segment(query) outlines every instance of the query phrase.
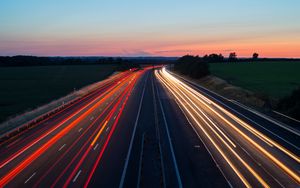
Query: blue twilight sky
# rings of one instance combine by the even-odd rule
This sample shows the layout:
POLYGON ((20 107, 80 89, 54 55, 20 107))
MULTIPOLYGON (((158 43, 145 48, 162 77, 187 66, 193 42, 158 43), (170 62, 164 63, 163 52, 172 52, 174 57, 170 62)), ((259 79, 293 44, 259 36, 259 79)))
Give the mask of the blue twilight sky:
POLYGON ((18 54, 37 55, 114 55, 127 56, 152 55, 172 56, 183 55, 187 53, 201 55, 214 52, 226 54, 235 50, 239 56, 250 56, 255 50, 263 56, 276 57, 300 57, 300 0, 294 0, 238 0, 153 0, 149 1, 135 0, 84 0, 0 0, 0 55, 14 55, 18 54))

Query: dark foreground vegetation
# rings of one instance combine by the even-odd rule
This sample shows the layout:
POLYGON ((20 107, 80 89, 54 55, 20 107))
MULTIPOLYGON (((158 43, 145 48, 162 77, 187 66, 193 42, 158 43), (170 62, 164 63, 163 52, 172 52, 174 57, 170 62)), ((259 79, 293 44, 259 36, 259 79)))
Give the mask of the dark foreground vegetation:
POLYGON ((280 112, 300 120, 299 112, 300 112, 299 108, 300 100, 299 92, 300 82, 300 76, 299 72, 300 68, 300 61, 280 60, 282 61, 273 61, 251 62, 251 61, 236 63, 216 63, 210 64, 210 70, 212 74, 225 80, 231 84, 255 92, 257 96, 261 96, 265 101, 272 101, 272 108, 280 112))
POLYGON ((0 67, 0 122, 5 121, 9 116, 13 116, 35 108, 41 105, 46 104, 54 100, 66 95, 75 90, 77 90, 85 86, 104 79, 113 73, 116 68, 115 65, 58 65, 54 66, 43 66, 21 67, 0 67))
POLYGON ((181 73, 181 74, 190 76, 191 78, 195 78, 195 79, 203 77, 210 74, 209 69, 208 61, 207 61, 203 58, 201 58, 198 56, 185 55, 177 60, 177 62, 174 66, 174 70, 175 70, 181 73))
POLYGON ((299 72, 300 68, 300 61, 289 61, 285 60, 285 61, 254 62, 248 61, 249 62, 231 63, 215 63, 209 64, 211 74, 223 79, 233 85, 238 86, 243 88, 260 94, 269 96, 273 98, 279 99, 287 96, 291 94, 300 84, 300 76, 299 72))
POLYGON ((280 101, 278 105, 277 110, 283 112, 288 115, 297 119, 300 120, 300 86, 298 89, 294 90, 290 96, 285 97, 282 99, 280 101))

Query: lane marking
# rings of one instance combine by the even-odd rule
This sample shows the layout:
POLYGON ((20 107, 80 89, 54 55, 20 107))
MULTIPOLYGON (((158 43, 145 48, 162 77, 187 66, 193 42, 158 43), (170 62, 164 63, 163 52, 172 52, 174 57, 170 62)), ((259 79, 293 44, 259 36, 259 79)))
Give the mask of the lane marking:
POLYGON ((75 182, 80 174, 81 172, 81 170, 79 170, 75 177, 74 176, 73 182, 75 182))
MULTIPOLYGON (((88 172, 89 174, 88 178, 85 183, 83 187, 87 187, 92 177, 105 150, 105 149, 107 146, 112 135, 113 131, 111 131, 108 136, 108 137, 105 141, 103 148, 101 150, 100 154, 94 164, 92 170, 88 172)), ((73 170, 71 174, 67 180, 64 185, 64 187, 67 187, 70 183, 72 178, 78 170, 80 166, 83 163, 89 152, 92 148, 91 147, 87 147, 89 148, 85 151, 84 155, 76 166, 73 170)), ((108 115, 103 121, 107 120, 105 119, 110 119, 112 115, 115 111, 117 107, 121 102, 124 98, 124 97, 128 96, 128 92, 126 91, 130 90, 130 87, 124 90, 122 95, 120 96, 121 100, 118 100, 118 101, 108 115)), ((56 185, 59 180, 65 173, 69 167, 78 156, 78 155, 80 152, 76 154, 76 155, 62 173, 61 173, 52 186, 53 187, 56 185)), ((118 121, 115 121, 112 128, 114 130, 118 121)), ((87 140, 89 141, 85 143, 84 146, 93 138, 91 137, 87 140)), ((118 116, 117 120, 121 114, 121 112, 118 116)), ((104 130, 104 127, 101 127, 102 130, 104 130)), ((109 106, 105 108, 108 109, 109 106)), ((95 133, 91 134, 94 135, 95 133)), ((82 147, 81 150, 83 149, 82 147)))
POLYGON ((145 81, 143 90, 141 99, 140 99, 138 111, 136 118, 135 125, 134 123, 134 128, 130 142, 130 144, 128 150, 128 151, 125 162, 122 174, 119 186, 119 188, 123 188, 126 174, 128 166, 129 160, 130 157, 133 144, 133 142, 135 135, 136 130, 139 118, 141 109, 144 96, 146 85, 146 83, 148 79, 149 73, 148 73, 146 78, 145 81))
POLYGON ((256 115, 261 117, 267 120, 272 123, 277 125, 282 128, 288 131, 297 135, 298 136, 300 136, 300 132, 297 130, 296 130, 289 126, 281 122, 279 122, 276 120, 261 113, 252 109, 251 108, 244 105, 234 100, 232 100, 230 101, 237 105, 251 112, 256 115))
MULTIPOLYGON (((175 96, 178 101, 178 103, 179 101, 184 109, 185 107, 185 109, 190 116, 195 122, 205 135, 208 140, 212 143, 215 148, 221 155, 227 163, 232 169, 246 187, 251 187, 249 183, 236 167, 232 162, 225 154, 223 151, 210 136, 207 132, 201 125, 193 114, 187 108, 184 104, 178 97, 171 89, 172 88, 168 88, 170 86, 165 85, 174 96, 175 96)), ((198 136, 198 134, 197 132, 191 123, 192 128, 195 130, 195 131, 198 136)), ((189 105, 186 101, 184 102, 189 105)), ((184 100, 186 99, 181 98, 184 100)), ((199 138, 201 139, 200 135, 199 138)), ((180 97, 182 97, 181 95, 180 97)))
MULTIPOLYGON (((197 108, 203 116, 205 116, 208 121, 214 126, 221 135, 223 135, 224 138, 235 148, 236 148, 236 146, 234 142, 230 139, 229 138, 227 134, 226 133, 225 135, 226 131, 224 132, 206 115, 205 112, 204 112, 199 108, 197 108)), ((213 132, 215 132, 216 135, 219 135, 209 124, 201 115, 200 117, 210 128, 213 132)))
POLYGON ((151 80, 152 86, 153 101, 154 109, 154 115, 155 123, 156 135, 158 142, 160 156, 162 176, 163 181, 162 183, 164 188, 166 187, 165 173, 165 169, 163 155, 161 144, 160 132, 159 130, 158 121, 157 104, 156 100, 157 101, 155 93, 157 93, 157 97, 158 97, 158 93, 156 92, 155 91, 153 77, 153 75, 151 80))
MULTIPOLYGON (((217 135, 219 138, 237 158, 256 178, 264 187, 269 187, 269 186, 257 173, 254 169, 250 166, 228 145, 223 141, 219 135, 217 135)), ((220 115, 214 111, 217 115, 230 125, 230 126, 236 130, 244 137, 248 140, 244 133, 243 133, 227 120, 220 115)), ((199 115, 191 105, 181 96, 182 98, 193 110, 199 117, 199 115)), ((190 99, 186 96, 189 101, 193 103, 190 99)), ((252 141, 251 143, 255 144, 255 142, 251 140, 252 141)), ((202 130, 205 131, 201 126, 200 127, 202 130)), ((182 91, 180 92, 184 95, 185 95, 182 91)), ((197 106, 194 107, 198 108, 197 106)), ((193 116, 192 114, 189 115, 193 116)), ((198 121, 196 120, 195 120, 196 122, 198 121)), ((245 183, 247 183, 246 180, 245 183)), ((215 134, 217 134, 216 132, 215 134)), ((175 84, 174 85, 175 87, 175 84)), ((179 93, 178 94, 179 96, 179 93)))
POLYGON ((177 164, 177 163, 174 151, 172 142, 171 141, 168 125, 165 115, 165 113, 163 109, 162 103, 160 99, 157 86, 156 85, 156 90, 158 98, 158 99, 160 106, 163 117, 164 123, 166 129, 167 137, 169 142, 169 146, 171 151, 172 156, 172 160, 174 165, 177 178, 178 184, 179 187, 183 187, 179 171, 177 164))
POLYGON ((206 149, 213 160, 216 166, 219 170, 228 184, 230 188, 234 188, 233 187, 230 181, 226 176, 224 172, 221 168, 221 167, 217 161, 216 160, 211 151, 208 147, 204 141, 198 133, 192 124, 186 113, 182 108, 178 102, 177 100, 174 100, 179 107, 181 111, 185 117, 189 124, 192 129, 199 139, 203 144, 206 149))
POLYGON ((142 165, 143 151, 144 145, 144 141, 145 131, 142 136, 141 149, 141 151, 140 155, 139 162, 138 174, 137 187, 141 187, 140 184, 141 175, 142 165))
MULTIPOLYGON (((221 101, 217 99, 210 94, 208 93, 210 92, 216 95, 225 100, 230 101, 230 100, 218 94, 203 87, 197 84, 182 77, 176 74, 175 75, 179 77, 191 85, 191 87, 196 88, 199 90, 199 88, 206 91, 206 92, 207 93, 203 92, 207 95, 224 106, 230 109, 237 114, 243 117, 249 121, 257 125, 268 132, 277 137, 285 142, 289 144, 298 150, 300 150, 300 148, 288 141, 280 136, 276 134, 270 130, 261 125, 257 122, 244 115, 236 110, 230 107, 221 101)), ((169 73, 169 71, 166 71, 170 74, 173 74, 174 76, 174 73, 169 73)), ((300 133, 296 132, 296 135, 300 133)), ((267 119, 266 119, 266 120, 270 121, 267 119)), ((264 116, 263 118, 265 119, 264 116)), ((292 131, 295 133, 293 130, 292 131)), ((233 104, 235 104, 234 102, 233 104)), ((271 123, 273 123, 272 121, 271 123)), ((200 91, 201 93, 201 90, 200 91)))
POLYGON ((246 187, 251 187, 247 180, 245 178, 235 166, 228 158, 224 153, 222 150, 209 135, 206 131, 200 124, 196 118, 194 116, 188 109, 184 104, 187 103, 185 104, 189 104, 187 102, 183 103, 178 97, 172 90, 168 84, 166 84, 162 77, 160 75, 156 74, 156 75, 159 79, 165 86, 173 95, 177 100, 176 100, 175 100, 179 107, 182 111, 183 113, 186 117, 189 123, 192 128, 209 152, 214 160, 217 166, 230 186, 232 187, 231 183, 229 181, 226 177, 219 165, 214 158, 210 151, 201 137, 198 133, 193 125, 194 124, 189 121, 190 117, 192 118, 202 131, 205 135, 208 140, 212 143, 214 147, 221 155, 226 161, 227 163, 232 169, 246 187), (187 115, 185 112, 185 111, 189 114, 189 118, 187 115), (179 105, 177 102, 177 101, 181 104, 179 105), (183 110, 182 107, 185 109, 186 110, 183 110))
POLYGON ((18 142, 21 138, 19 138, 17 139, 5 147, 7 148, 11 147, 13 145, 18 142))
POLYGON ((277 111, 273 110, 273 112, 280 115, 292 120, 297 122, 300 123, 300 121, 296 119, 286 115, 277 111))
MULTIPOLYGON (((121 113, 119 113, 116 120, 113 124, 112 127, 112 131, 109 132, 108 137, 105 142, 104 145, 104 146, 101 151, 100 154, 97 159, 92 170, 90 172, 85 184, 84 183, 84 187, 88 187, 89 183, 90 182, 93 175, 101 159, 106 148, 107 147, 110 140, 112 136, 113 132, 116 128, 118 122, 120 118, 125 107, 123 104, 121 113)), ((124 97, 126 101, 127 101, 130 95, 130 91, 136 82, 132 83, 134 84, 128 86, 128 88, 126 88, 126 92, 124 92, 124 97)), ((142 71, 141 75, 143 73, 142 71)), ((135 82, 137 80, 136 78, 135 82)))
POLYGON ((110 127, 107 127, 106 129, 106 133, 108 131, 110 127))
MULTIPOLYGON (((44 152, 49 148, 51 144, 55 143, 60 139, 68 132, 75 127, 75 125, 93 111, 101 104, 102 104, 103 100, 107 98, 108 96, 113 94, 113 92, 117 90, 121 86, 118 86, 111 90, 100 95, 101 96, 105 94, 107 96, 105 96, 100 100, 94 104, 92 104, 100 98, 98 97, 95 99, 90 103, 81 109, 85 109, 88 107, 87 106, 91 105, 92 106, 88 109, 75 120, 69 124, 65 127, 59 132, 51 138, 41 147, 29 156, 22 161, 15 167, 4 176, 0 178, 0 187, 3 187, 19 174, 25 168, 35 160, 44 152)), ((56 128, 52 130, 45 135, 42 136, 39 140, 50 134, 52 132, 58 128, 58 127, 54 127, 56 128)), ((75 115, 72 116, 63 121, 62 123, 58 124, 58 126, 62 125, 63 123, 75 115)), ((24 152, 24 148, 23 150, 13 157, 14 158, 24 152)), ((74 114, 76 115, 83 110, 79 110, 79 111, 74 114)), ((26 147, 25 149, 29 147, 34 144, 33 142, 31 145, 26 147)), ((38 140, 34 142, 38 142, 38 140)), ((11 158, 10 161, 12 160, 11 158)))
POLYGON ((63 144, 59 149, 58 151, 61 151, 66 145, 67 144, 63 144))
POLYGON ((82 128, 81 128, 77 131, 80 132, 81 132, 82 128))
MULTIPOLYGON (((54 164, 45 172, 41 178, 38 178, 40 179, 36 182, 35 183, 33 187, 37 187, 40 183, 49 173, 61 160, 66 153, 65 153, 57 160, 56 160, 54 164)), ((102 116, 104 112, 103 112, 98 116, 97 116, 96 120, 91 124, 89 126, 87 130, 86 129, 84 133, 88 131, 90 127, 94 125, 97 119, 98 120, 101 116, 102 118, 102 116)), ((83 135, 80 135, 72 144, 71 146, 74 146, 79 141, 82 136, 83 138, 83 135)), ((105 109, 106 111, 112 104, 112 103, 105 109)), ((67 151, 68 151, 73 147, 69 147, 67 151)), ((93 138, 88 139, 90 140, 93 138)))
POLYGON ((95 147, 92 149, 96 150, 97 146, 98 148, 99 143, 97 143, 95 147))
MULTIPOLYGON (((245 128, 249 131, 256 135, 260 135, 259 139, 260 138, 264 137, 263 141, 265 141, 267 140, 274 145, 279 149, 292 158, 298 162, 300 161, 300 158, 293 153, 286 149, 276 142, 272 140, 266 136, 262 133, 258 131, 254 128, 240 119, 235 115, 231 113, 230 112, 219 105, 217 103, 213 102, 214 105, 230 117, 245 128)), ((233 109, 229 107, 225 104, 218 100, 213 97, 211 97, 220 103, 229 108, 233 111, 259 126, 265 130, 269 132, 275 136, 281 139, 292 146, 299 150, 299 147, 296 146, 277 135, 259 124, 233 109)), ((221 118, 225 121, 229 123, 229 125, 233 125, 225 119, 217 112, 209 106, 204 103, 203 104, 205 105, 218 115, 221 118)), ((181 83, 183 82, 179 80, 173 76, 169 73, 165 71, 165 72, 179 82, 181 83)), ((192 89, 191 87, 185 84, 186 86, 192 89)), ((299 180, 300 182, 300 177, 299 180)))
MULTIPOLYGON (((100 99, 100 101, 102 100, 102 96, 106 96, 105 95, 110 93, 110 91, 105 91, 105 92, 87 104, 70 116, 62 121, 49 131, 45 134, 40 137, 32 143, 16 153, 15 153, 13 157, 6 161, 2 164, 1 163, 0 169, 4 167, 5 165, 9 163, 20 155, 24 152, 29 148, 36 144, 38 142, 46 137, 59 128, 65 123, 69 121, 69 120, 77 115, 84 110, 88 109, 86 108, 93 105, 92 104, 96 103, 94 102, 100 99)), ((110 87, 114 89, 115 89, 119 87, 120 86, 115 86, 117 87, 110 87)), ((97 101, 96 104, 98 103, 97 101)))
POLYGON ((25 184, 31 179, 35 176, 36 172, 35 172, 23 183, 25 184))
MULTIPOLYGON (((211 110, 215 112, 216 116, 217 115, 230 125, 233 129, 237 131, 242 136, 259 150, 270 159, 283 170, 294 179, 297 183, 300 182, 300 178, 291 170, 280 161, 271 154, 264 148, 251 139, 251 138, 241 131, 226 119, 224 118, 218 113, 215 110, 211 109, 211 110)), ((287 152, 287 151, 280 147, 276 145, 278 148, 285 152, 287 152)), ((273 143, 274 145, 277 143, 273 143)), ((292 154, 288 153, 286 154, 290 154, 290 155, 292 154)), ((210 108, 209 106, 206 107, 210 108)), ((192 114, 189 115, 193 116, 192 114)), ((171 90, 170 87, 169 89, 171 90)), ((184 98, 183 100, 185 100, 184 98)), ((292 155, 291 157, 293 157, 292 155)), ((246 163, 245 165, 247 165, 246 163)))

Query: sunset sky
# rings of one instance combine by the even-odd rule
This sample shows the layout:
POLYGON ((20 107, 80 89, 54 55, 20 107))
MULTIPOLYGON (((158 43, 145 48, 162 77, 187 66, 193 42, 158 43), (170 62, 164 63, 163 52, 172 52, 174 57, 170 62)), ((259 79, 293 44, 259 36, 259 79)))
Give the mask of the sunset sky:
POLYGON ((209 53, 222 53, 225 57, 231 52, 235 51, 239 57, 249 57, 254 52, 258 52, 261 57, 300 57, 300 0, 191 0, 89 0, 83 1, 75 0, 0 0, 0 55, 21 55, 56 56, 179 56, 187 54, 202 55, 209 53))

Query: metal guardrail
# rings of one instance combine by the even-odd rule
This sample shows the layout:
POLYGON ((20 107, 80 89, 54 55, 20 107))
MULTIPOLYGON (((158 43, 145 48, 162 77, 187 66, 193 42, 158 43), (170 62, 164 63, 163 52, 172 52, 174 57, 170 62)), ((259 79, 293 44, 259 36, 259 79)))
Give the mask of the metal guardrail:
POLYGON ((70 101, 69 102, 47 112, 17 127, 1 135, 0 136, 0 145, 4 142, 14 137, 19 135, 27 130, 28 130, 42 123, 47 120, 54 115, 66 109, 73 104, 79 100, 86 96, 87 95, 85 95, 78 98, 76 98, 70 101))

